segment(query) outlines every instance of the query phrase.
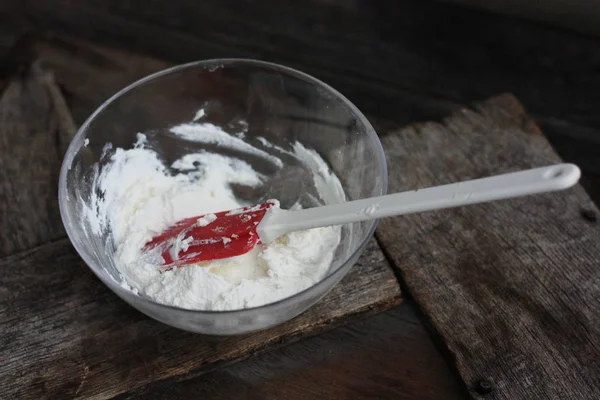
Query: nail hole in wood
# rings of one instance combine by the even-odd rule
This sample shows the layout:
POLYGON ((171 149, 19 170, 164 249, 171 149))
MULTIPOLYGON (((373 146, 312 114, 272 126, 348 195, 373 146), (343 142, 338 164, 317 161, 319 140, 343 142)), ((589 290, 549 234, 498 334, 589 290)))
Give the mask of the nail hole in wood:
POLYGON ((591 209, 582 209, 581 212, 580 211, 582 217, 586 220, 592 222, 597 222, 597 215, 595 211, 591 209))
POLYGON ((475 391, 479 394, 484 395, 489 393, 493 391, 494 389, 492 382, 484 379, 485 380, 480 380, 475 386, 475 391))

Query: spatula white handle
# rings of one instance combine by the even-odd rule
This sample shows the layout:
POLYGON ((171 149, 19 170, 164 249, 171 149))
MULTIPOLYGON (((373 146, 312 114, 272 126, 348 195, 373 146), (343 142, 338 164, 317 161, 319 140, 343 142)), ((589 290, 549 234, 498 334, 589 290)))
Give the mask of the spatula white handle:
POLYGON ((549 166, 439 186, 376 197, 296 211, 274 209, 266 215, 257 228, 262 242, 269 243, 285 233, 319 227, 335 225, 385 217, 454 207, 522 196, 566 189, 576 184, 580 176, 580 169, 572 164, 560 164, 549 166))

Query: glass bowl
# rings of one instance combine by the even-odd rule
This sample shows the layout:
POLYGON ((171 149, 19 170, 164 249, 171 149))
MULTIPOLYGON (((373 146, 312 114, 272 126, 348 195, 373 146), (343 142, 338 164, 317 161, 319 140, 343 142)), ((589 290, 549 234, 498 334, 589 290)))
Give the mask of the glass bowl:
MULTIPOLYGON (((330 269, 322 280, 313 286, 290 297, 263 306, 229 311, 206 311, 185 309, 158 303, 122 287, 112 256, 114 250, 109 232, 98 236, 92 233, 82 211, 94 190, 93 179, 94 172, 103 169, 110 147, 132 148, 139 132, 150 133, 153 147, 167 163, 188 152, 203 149, 219 152, 230 151, 206 144, 185 142, 169 134, 169 128, 192 120, 200 108, 204 110, 203 121, 219 126, 228 133, 244 132, 243 139, 254 146, 260 146, 262 137, 281 148, 288 148, 296 141, 318 153, 338 177, 348 200, 387 194, 387 173, 384 153, 377 135, 368 121, 350 101, 328 85, 306 74, 283 66, 251 60, 222 59, 191 63, 161 71, 136 82, 119 92, 99 107, 80 128, 69 147, 62 165, 59 181, 59 202, 62 219, 69 237, 81 257, 102 282, 129 304, 156 320, 187 331, 215 335, 239 334, 264 329, 294 318, 314 304, 339 282, 355 263, 375 230, 376 220, 342 226, 342 237, 330 269)), ((285 204, 300 199, 305 207, 334 202, 331 198, 315 200, 310 183, 310 174, 292 160, 284 160, 283 168, 276 170, 255 159, 246 159, 252 166, 278 185, 277 197, 285 204)), ((257 194, 246 194, 248 201, 258 201, 257 194)), ((243 153, 234 156, 244 158, 243 153)))

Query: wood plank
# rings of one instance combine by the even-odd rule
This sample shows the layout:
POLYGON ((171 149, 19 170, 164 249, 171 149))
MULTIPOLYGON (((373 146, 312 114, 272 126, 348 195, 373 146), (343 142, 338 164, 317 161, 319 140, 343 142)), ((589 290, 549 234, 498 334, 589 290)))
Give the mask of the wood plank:
MULTIPOLYGON (((383 220, 376 234, 389 258, 400 271, 407 287, 444 341, 473 397, 486 394, 485 399, 539 399, 557 398, 600 399, 600 261, 600 227, 594 217, 599 212, 579 185, 574 189, 564 192, 383 220)), ((390 191, 399 191, 555 163, 560 160, 539 129, 514 97, 505 95, 480 104, 474 110, 464 109, 440 123, 417 124, 382 138, 390 169, 390 191)))
MULTIPOLYGON (((600 120, 594 106, 600 101, 600 83, 594 68, 600 62, 596 50, 599 40, 532 23, 449 6, 414 0, 367 2, 312 1, 310 6, 288 2, 244 3, 227 6, 218 2, 179 2, 176 8, 167 0, 154 0, 152 4, 131 2, 76 3, 68 7, 58 7, 51 1, 33 1, 28 14, 39 27, 67 32, 99 42, 150 54, 176 62, 207 58, 240 56, 278 62, 298 68, 328 82, 350 98, 362 110, 379 119, 391 119, 401 126, 417 120, 438 120, 466 103, 486 98, 499 92, 510 91, 526 103, 563 159, 580 164, 587 179, 583 183, 593 195, 600 191, 596 183, 600 174, 600 120)), ((76 120, 81 112, 74 110, 76 120)))
POLYGON ((466 390, 450 370, 433 345, 427 332, 409 304, 404 303, 392 310, 364 319, 350 323, 345 326, 257 356, 228 367, 182 382, 167 381, 148 386, 141 392, 127 394, 124 398, 153 400, 166 399, 172 400, 201 399, 205 400, 274 399, 298 400, 303 399, 324 399, 349 400, 366 399, 389 400, 457 400, 466 398, 466 390))
POLYGON ((52 71, 63 93, 75 121, 80 126, 102 103, 118 91, 137 80, 152 73, 168 67, 172 64, 157 59, 127 52, 105 48, 88 43, 71 39, 55 37, 47 39, 37 39, 32 42, 33 52, 40 62, 44 69, 52 71))
MULTIPOLYGON (((344 93, 363 110, 380 117, 394 119, 403 124, 445 116, 454 106, 484 99, 497 93, 511 92, 524 102, 535 116, 554 119, 600 130, 600 119, 595 106, 600 100, 600 80, 596 71, 600 58, 597 48, 600 39, 533 22, 510 18, 437 2, 414 0, 357 1, 315 0, 300 2, 263 1, 206 1, 182 0, 174 4, 170 0, 80 2, 72 1, 64 8, 62 0, 32 0, 26 13, 37 27, 63 32, 176 62, 219 57, 249 57, 278 62, 298 68, 324 80, 344 93)), ((570 137, 570 130, 554 127, 561 136, 570 137)), ((598 146, 596 134, 586 138, 590 145, 598 146)))
MULTIPOLYGON (((136 53, 114 48, 96 45, 89 42, 62 35, 47 34, 43 37, 38 37, 32 42, 33 52, 40 61, 45 69, 53 71, 62 90, 76 122, 81 125, 87 118, 102 102, 127 85, 154 72, 170 67, 174 63, 136 53), (103 85, 97 85, 98 81, 102 81, 103 85)), ((409 122, 412 117, 405 114, 419 95, 416 94, 410 98, 401 100, 400 108, 403 112, 399 118, 387 119, 373 114, 371 122, 376 124, 383 131, 391 126, 398 127, 409 122)), ((441 101, 432 101, 429 110, 435 109, 439 112, 417 115, 425 118, 435 115, 443 115, 455 108, 459 108, 458 104, 441 101)), ((370 82, 364 82, 364 86, 369 86, 370 82)))
MULTIPOLYGON (((169 67, 170 63, 147 56, 104 47, 62 36, 52 35, 43 39, 39 38, 32 42, 33 52, 41 61, 46 69, 53 71, 72 111, 74 120, 80 125, 105 100, 122 88, 136 80, 159 70, 169 67), (96 85, 99 80, 104 85, 96 85)), ((596 129, 571 123, 552 117, 541 117, 545 133, 564 159, 578 163, 584 171, 584 179, 582 183, 593 199, 600 203, 600 172, 597 168, 600 143, 600 132, 596 129)), ((403 125, 414 119, 436 118, 460 108, 459 103, 419 100, 418 97, 401 94, 406 99, 406 103, 397 104, 397 111, 393 119, 388 115, 372 108, 367 105, 366 109, 371 112, 369 118, 377 130, 382 133, 403 125)), ((381 93, 362 93, 358 98, 380 96, 381 93)), ((327 82, 335 78, 327 76, 327 82)), ((376 102, 380 104, 385 99, 380 99, 376 102)), ((368 82, 364 82, 364 86, 369 86, 368 82)))
POLYGON ((0 233, 0 257, 64 236, 64 231, 58 210, 57 193, 57 178, 61 160, 75 128, 69 113, 51 74, 45 72, 35 63, 31 68, 24 70, 22 75, 15 77, 8 82, 0 98, 0 233))
POLYGON ((393 272, 373 238, 357 264, 343 280, 316 305, 295 319, 272 329, 248 335, 229 337, 209 337, 181 331, 150 319, 129 306, 106 288, 83 263, 66 238, 29 251, 10 256, 0 261, 0 271, 4 271, 0 278, 0 359, 6 361, 0 364, 0 393, 11 398, 108 398, 168 378, 192 377, 261 352, 340 325, 357 316, 378 312, 400 303, 400 290, 393 272))

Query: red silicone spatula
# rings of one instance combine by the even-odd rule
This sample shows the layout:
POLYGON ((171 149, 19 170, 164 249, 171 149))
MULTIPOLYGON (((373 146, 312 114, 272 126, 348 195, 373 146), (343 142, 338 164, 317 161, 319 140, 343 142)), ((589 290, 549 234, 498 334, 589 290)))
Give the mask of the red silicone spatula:
POLYGON ((336 225, 398 215, 434 210, 565 189, 575 184, 580 176, 579 168, 571 164, 561 164, 429 188, 296 211, 281 210, 274 199, 255 206, 185 219, 164 231, 145 245, 144 250, 160 249, 166 268, 247 254, 258 242, 269 243, 278 237, 290 232, 326 226, 336 225))
POLYGON ((259 237, 256 232, 256 228, 269 208, 278 205, 278 201, 268 201, 259 205, 195 217, 187 218, 168 228, 145 245, 144 250, 150 250, 160 248, 165 267, 177 266, 199 262, 225 258, 241 255, 251 250, 259 241, 259 237))

